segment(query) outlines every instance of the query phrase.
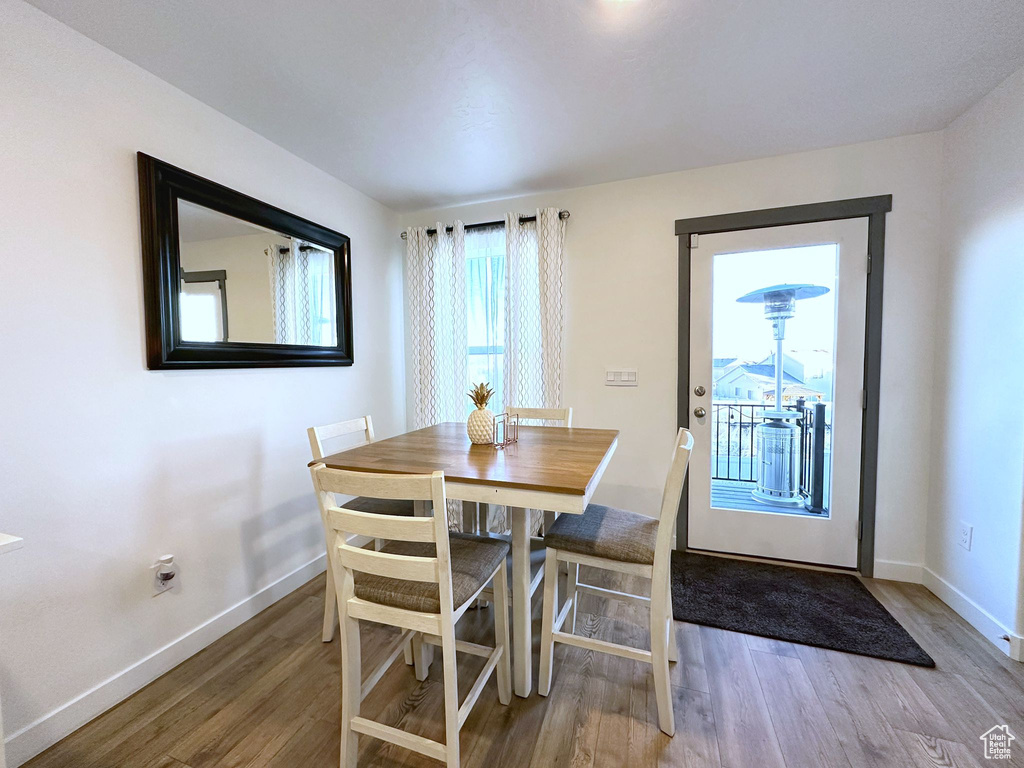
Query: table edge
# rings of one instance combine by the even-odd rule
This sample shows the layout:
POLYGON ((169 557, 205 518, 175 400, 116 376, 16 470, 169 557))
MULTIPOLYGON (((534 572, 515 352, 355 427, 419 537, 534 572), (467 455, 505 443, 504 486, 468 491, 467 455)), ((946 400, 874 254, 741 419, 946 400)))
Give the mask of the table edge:
MULTIPOLYGON (((505 488, 526 491, 532 491, 590 498, 616 450, 620 431, 615 429, 609 429, 582 427, 543 427, 547 429, 575 429, 610 433, 612 438, 602 458, 587 484, 584 488, 565 486, 532 484, 505 480, 499 481, 489 479, 445 474, 445 483, 457 483, 463 485, 474 485, 492 488, 505 488)), ((362 447, 358 446, 311 461, 306 465, 311 468, 321 463, 329 468, 357 472, 371 472, 381 474, 410 474, 401 471, 387 468, 368 468, 364 466, 345 465, 339 462, 330 460, 362 447)), ((393 436, 397 437, 431 428, 427 427, 393 436)), ((392 438, 386 438, 373 443, 378 444, 392 438)), ((442 424, 457 424, 460 422, 442 422, 442 424)), ((428 471, 419 474, 430 474, 428 471)))

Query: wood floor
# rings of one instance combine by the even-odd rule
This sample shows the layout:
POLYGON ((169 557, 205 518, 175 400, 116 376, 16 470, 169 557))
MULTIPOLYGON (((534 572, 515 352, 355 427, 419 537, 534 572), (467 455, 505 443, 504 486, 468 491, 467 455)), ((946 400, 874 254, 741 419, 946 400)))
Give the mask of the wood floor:
MULTIPOLYGON (((924 669, 677 622, 680 661, 672 669, 677 734, 669 739, 658 730, 653 686, 647 666, 566 646, 557 646, 552 696, 513 697, 511 706, 499 705, 493 676, 463 730, 460 744, 465 768, 548 766, 594 767, 723 766, 730 768, 829 768, 1024 765, 1024 665, 1008 660, 923 587, 871 580, 867 585, 936 660, 938 669, 924 669), (980 734, 1004 722, 1017 737, 1012 761, 983 760, 980 734)), ((323 582, 317 578, 28 763, 29 768, 322 768, 338 765, 340 653, 337 640, 326 646, 320 640, 323 582)), ((440 657, 422 684, 399 659, 363 704, 363 715, 443 741, 440 657)), ((576 632, 599 638, 643 645, 648 641, 633 607, 585 596, 576 632)), ((363 736, 359 766, 437 766, 433 761, 363 736)), ((471 610, 460 624, 460 636, 489 643, 491 609, 471 610)), ((363 634, 363 669, 373 669, 392 630, 370 627, 363 634)), ((459 656, 461 700, 483 660, 459 656)), ((602 580, 583 569, 582 581, 629 588, 637 585, 602 580)), ((539 632, 539 594, 535 606, 535 637, 539 632)))

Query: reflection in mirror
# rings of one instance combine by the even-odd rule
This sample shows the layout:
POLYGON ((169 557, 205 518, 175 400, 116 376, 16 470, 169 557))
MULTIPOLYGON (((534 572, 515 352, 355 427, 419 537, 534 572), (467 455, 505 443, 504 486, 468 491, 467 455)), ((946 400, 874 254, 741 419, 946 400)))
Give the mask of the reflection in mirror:
POLYGON ((222 270, 198 271, 187 272, 182 268, 179 273, 181 282, 180 302, 181 338, 186 341, 218 342, 227 340, 226 271, 222 270))
POLYGON ((233 342, 323 346, 337 345, 337 313, 333 251, 179 199, 178 207, 180 278, 180 339, 191 342, 233 342))

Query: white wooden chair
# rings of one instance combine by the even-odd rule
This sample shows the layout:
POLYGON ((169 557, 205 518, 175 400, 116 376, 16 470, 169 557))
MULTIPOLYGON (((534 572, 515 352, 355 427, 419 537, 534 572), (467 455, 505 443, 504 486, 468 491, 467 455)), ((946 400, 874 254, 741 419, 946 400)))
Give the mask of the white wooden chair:
POLYGON ((522 420, 536 420, 558 423, 544 424, 548 426, 572 427, 573 407, 559 408, 527 408, 515 406, 506 406, 505 413, 511 416, 518 416, 522 420))
MULTIPOLYGON (((362 432, 362 440, 347 441, 345 448, 352 448, 374 442, 374 434, 371 416, 362 417, 318 427, 310 427, 307 432, 314 462, 322 460, 327 453, 324 443, 362 432)), ((340 505, 346 508, 381 514, 407 516, 412 516, 414 512, 413 504, 408 501, 398 501, 355 498, 340 505)), ((326 586, 322 638, 323 642, 331 642, 334 635, 336 612, 335 591, 332 572, 329 566, 326 571, 326 586)), ((348 543, 357 546, 364 546, 373 540, 363 536, 353 536, 348 543)))
MULTIPOLYGON (((509 546, 503 541, 463 534, 449 534, 446 515, 402 518, 334 506, 333 494, 360 495, 368 498, 432 501, 435 510, 445 510, 445 485, 442 471, 427 475, 394 475, 333 470, 317 463, 311 471, 327 534, 330 563, 338 589, 342 655, 341 768, 356 768, 358 734, 374 737, 444 762, 450 768, 460 766, 459 733, 492 672, 496 670, 499 701, 508 705, 511 696, 506 561, 509 546), (446 740, 443 744, 360 716, 360 703, 396 659, 409 639, 420 656, 423 641, 441 647, 443 663, 445 724, 446 740), (455 640, 455 624, 489 582, 494 582, 495 616, 495 647, 455 640), (361 683, 360 621, 383 623, 404 630, 383 663, 361 683), (487 661, 460 707, 458 701, 456 650, 483 657, 487 661), (352 533, 389 541, 380 551, 352 546, 347 540, 352 533)), ((428 669, 417 660, 417 677, 424 680, 428 669)))
POLYGON ((554 643, 562 643, 652 664, 661 731, 671 736, 675 730, 668 662, 678 660, 672 615, 670 561, 676 520, 693 439, 688 430, 680 429, 677 436, 658 518, 651 518, 632 512, 591 504, 582 515, 561 515, 546 535, 546 551, 540 669, 538 692, 546 697, 551 689, 554 643), (640 603, 649 608, 651 647, 649 651, 573 634, 577 599, 580 592, 594 594, 607 598, 640 603), (651 579, 650 598, 579 583, 578 570, 580 564, 651 579), (556 563, 568 562, 570 570, 565 604, 559 611, 556 563))

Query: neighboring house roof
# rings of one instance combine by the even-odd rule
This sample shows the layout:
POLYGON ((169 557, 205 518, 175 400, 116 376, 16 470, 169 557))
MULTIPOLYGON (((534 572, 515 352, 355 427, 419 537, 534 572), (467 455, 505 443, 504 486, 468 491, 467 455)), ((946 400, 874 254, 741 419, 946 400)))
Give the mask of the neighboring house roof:
MULTIPOLYGON (((764 376, 774 381, 775 372, 774 365, 770 364, 743 364, 737 368, 751 375, 764 376)), ((802 380, 796 378, 789 373, 784 371, 784 383, 787 381, 797 383, 803 383, 802 380)))
MULTIPOLYGON (((798 384, 783 387, 783 397, 821 397, 823 393, 817 390, 811 389, 798 384)), ((772 388, 765 391, 764 394, 774 396, 774 385, 772 388)))
POLYGON ((725 367, 737 361, 738 358, 732 357, 727 357, 723 358, 713 358, 713 368, 720 368, 725 367))

